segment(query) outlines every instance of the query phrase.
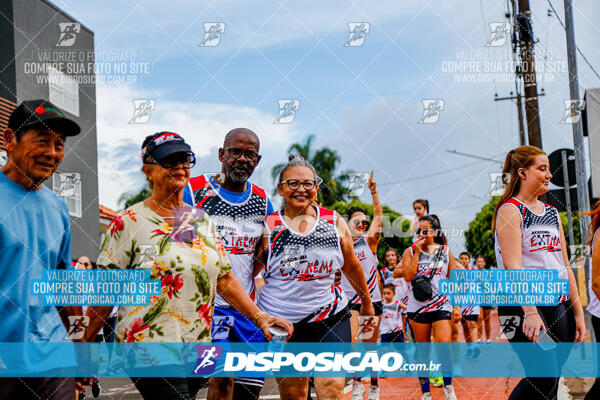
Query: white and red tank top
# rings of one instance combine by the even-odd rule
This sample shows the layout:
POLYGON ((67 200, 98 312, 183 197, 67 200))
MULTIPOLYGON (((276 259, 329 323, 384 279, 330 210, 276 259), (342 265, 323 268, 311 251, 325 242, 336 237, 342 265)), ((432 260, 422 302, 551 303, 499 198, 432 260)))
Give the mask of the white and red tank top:
POLYGON ((336 216, 333 210, 313 206, 318 216, 309 233, 301 234, 290 229, 284 221, 282 209, 268 216, 265 221, 268 232, 268 244, 269 248, 267 264, 263 272, 265 283, 258 301, 258 307, 270 314, 284 318, 293 323, 321 321, 345 309, 348 301, 339 284, 334 283, 336 271, 342 268, 344 261, 336 225, 336 216))
MULTIPOLYGON (((536 214, 515 197, 512 197, 501 206, 511 205, 517 209, 521 218, 522 260, 522 269, 553 269, 557 270, 559 279, 568 279, 568 275, 567 271, 562 253, 559 214, 556 208, 543 202, 544 208, 543 214, 536 214)), ((494 233, 495 237, 495 251, 497 263, 499 269, 504 269, 504 265, 497 233, 494 233)), ((558 300, 561 302, 566 300, 569 296, 563 296, 558 300)))
MULTIPOLYGON (((379 288, 377 276, 377 270, 378 262, 377 258, 373 253, 367 242, 365 235, 354 242, 354 252, 361 264, 371 298, 373 303, 381 301, 381 294, 379 288)), ((361 302, 359 295, 357 294, 346 276, 342 274, 340 285, 348 299, 349 303, 354 304, 360 304, 361 302)))
MULTIPOLYGON (((600 302, 594 291, 592 289, 592 282, 593 278, 592 270, 593 272, 592 266, 592 262, 590 261, 589 265, 590 265, 588 288, 590 299, 587 309, 589 313, 598 318, 600 318, 600 302)), ((592 242, 592 248, 597 234, 600 229, 597 229, 594 235, 592 242)), ((592 261, 593 250, 590 255, 590 259, 592 261)))
POLYGON ((394 299, 392 302, 388 303, 382 302, 382 313, 380 327, 380 334, 388 334, 396 332, 402 330, 402 322, 399 312, 399 301, 394 299))
MULTIPOLYGON (((424 313, 438 311, 451 311, 451 306, 448 298, 439 294, 439 280, 448 278, 449 262, 449 250, 447 246, 443 246, 439 260, 434 264, 439 247, 434 250, 431 254, 421 251, 419 258, 416 277, 424 275, 429 277, 433 269, 436 269, 430 282, 432 287, 432 298, 422 302, 415 299, 413 289, 408 292, 407 313, 424 313)), ((411 256, 414 256, 414 246, 410 248, 411 256)))
MULTIPOLYGON (((394 278, 393 283, 395 287, 395 294, 394 299, 403 304, 407 306, 409 296, 409 292, 411 288, 410 284, 403 278, 394 278)), ((400 309, 401 314, 406 314, 406 310, 400 309)))
MULTIPOLYGON (((195 205, 207 212, 220 234, 224 246, 232 266, 231 270, 249 296, 254 300, 255 293, 254 288, 254 280, 252 276, 254 265, 254 258, 255 249, 263 233, 264 220, 267 214, 268 199, 264 190, 248 182, 251 187, 250 194, 245 201, 238 203, 232 203, 219 194, 219 188, 214 186, 209 177, 202 175, 189 180, 195 205)), ((232 307, 217 293, 214 304, 219 307, 232 307)))

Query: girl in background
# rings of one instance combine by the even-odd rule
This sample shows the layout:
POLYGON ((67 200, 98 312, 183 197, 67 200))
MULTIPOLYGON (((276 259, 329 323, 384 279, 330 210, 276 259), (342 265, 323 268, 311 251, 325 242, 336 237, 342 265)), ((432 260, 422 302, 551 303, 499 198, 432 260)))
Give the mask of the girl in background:
POLYGON ((415 233, 418 228, 418 222, 421 217, 429 213, 429 205, 428 200, 424 199, 418 199, 413 202, 413 209, 415 214, 415 218, 413 220, 411 224, 411 233, 413 233, 413 243, 418 239, 418 235, 415 233))

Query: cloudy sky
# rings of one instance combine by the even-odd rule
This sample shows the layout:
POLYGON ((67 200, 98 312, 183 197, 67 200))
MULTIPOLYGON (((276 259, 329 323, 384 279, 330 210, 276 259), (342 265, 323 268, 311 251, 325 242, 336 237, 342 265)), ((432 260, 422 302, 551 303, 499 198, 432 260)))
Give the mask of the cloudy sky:
MULTIPOLYGON (((489 198, 490 173, 501 171, 501 164, 448 153, 449 149, 498 160, 518 144, 517 109, 512 101, 494 102, 494 95, 507 96, 515 88, 510 67, 512 56, 509 43, 490 42, 490 23, 505 23, 506 2, 497 0, 429 2, 425 0, 395 1, 306 1, 302 2, 228 1, 108 1, 98 2, 53 1, 94 32, 97 54, 127 57, 148 70, 127 72, 136 79, 129 85, 106 83, 97 86, 100 203, 118 209, 118 198, 124 191, 137 189, 145 183, 140 172, 139 146, 144 136, 163 129, 179 132, 190 142, 200 159, 194 173, 219 170, 216 153, 226 131, 242 125, 256 131, 261 138, 263 159, 252 180, 271 190, 270 167, 284 160, 288 145, 315 133, 317 147, 328 146, 338 151, 342 159, 340 169, 361 172, 374 169, 384 203, 404 214, 410 214, 412 199, 426 197, 448 230, 463 230, 489 198), (275 125, 280 99, 298 99, 299 108, 292 123, 275 125), (154 108, 147 123, 132 124, 135 99, 152 99, 154 108), (423 100, 440 99, 444 106, 436 123, 419 123, 423 116, 423 100), (205 23, 224 23, 225 31, 217 46, 200 46, 205 36, 205 23), (349 39, 349 23, 367 23, 368 30, 362 46, 343 46, 349 39)), ((573 148, 571 125, 560 124, 568 91, 565 33, 555 15, 548 16, 548 1, 536 1, 532 13, 539 87, 547 93, 540 101, 542 140, 546 153, 562 147, 573 148)), ((595 0, 577 0, 574 11, 577 43, 592 65, 600 69, 599 36, 595 21, 600 19, 600 4, 595 0)), ((600 80, 579 56, 580 90, 600 87, 600 80)), ((456 253, 464 248, 464 236, 452 236, 450 244, 456 253)), ((552 0, 560 17, 564 20, 562 1, 552 0)))

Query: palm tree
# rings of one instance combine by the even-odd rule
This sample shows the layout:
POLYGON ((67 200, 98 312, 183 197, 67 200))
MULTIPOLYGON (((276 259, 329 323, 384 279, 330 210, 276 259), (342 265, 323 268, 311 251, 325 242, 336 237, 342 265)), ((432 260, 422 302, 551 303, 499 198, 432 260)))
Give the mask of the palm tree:
MULTIPOLYGON (((348 189, 344 184, 348 179, 347 171, 335 177, 335 171, 338 164, 341 160, 340 156, 336 151, 326 147, 313 151, 312 146, 315 136, 310 134, 303 143, 294 143, 289 146, 288 150, 288 154, 298 154, 311 163, 314 167, 318 175, 323 181, 320 187, 319 196, 319 200, 324 206, 328 206, 338 201, 346 201, 348 189)), ((279 175, 286 163, 281 163, 274 166, 270 172, 275 183, 278 183, 279 175)), ((278 189, 274 189, 274 196, 278 189)))

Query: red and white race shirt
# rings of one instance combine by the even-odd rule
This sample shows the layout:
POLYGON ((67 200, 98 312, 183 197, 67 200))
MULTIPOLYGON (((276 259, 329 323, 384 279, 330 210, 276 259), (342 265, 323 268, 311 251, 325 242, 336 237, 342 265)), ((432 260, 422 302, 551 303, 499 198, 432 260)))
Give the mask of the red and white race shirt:
MULTIPOLYGON (((190 179, 190 184, 195 206, 204 209, 218 230, 232 267, 231 271, 238 280, 248 295, 254 300, 255 293, 252 273, 254 266, 254 258, 255 249, 263 233, 264 219, 267 214, 267 197, 264 190, 248 182, 251 187, 250 194, 245 201, 238 203, 229 202, 222 194, 212 178, 203 175, 190 179)), ((215 298, 215 306, 222 307, 232 307, 218 293, 215 298)))
POLYGON ((336 216, 333 210, 318 207, 314 207, 318 216, 311 230, 304 235, 293 230, 286 224, 281 210, 267 217, 265 223, 269 233, 268 240, 269 250, 266 268, 263 272, 265 283, 258 301, 258 306, 269 314, 279 316, 293 322, 314 322, 323 320, 345 309, 348 301, 339 284, 335 284, 335 272, 343 267, 344 259, 336 226, 336 216))
MULTIPOLYGON (((381 301, 381 294, 379 288, 377 276, 377 270, 378 262, 377 258, 373 253, 366 240, 365 234, 354 243, 354 251, 361 264, 362 268, 371 297, 373 303, 381 301)), ((347 277, 343 273, 340 282, 343 291, 351 304, 361 304, 360 298, 350 283, 347 277)))
MULTIPOLYGON (((559 279, 569 279, 562 252, 559 214, 556 208, 550 205, 544 203, 544 210, 541 215, 535 213, 513 196, 500 207, 509 205, 516 208, 521 218, 522 262, 522 269, 552 269, 557 270, 559 279)), ((504 269, 504 265, 499 242, 497 234, 495 233, 495 251, 497 263, 499 269, 504 269)), ((569 296, 562 296, 559 302, 565 301, 569 296)))
MULTIPOLYGON (((436 311, 451 311, 451 307, 448 297, 439 295, 439 280, 448 278, 449 260, 449 250, 447 246, 443 246, 440 259, 434 266, 434 262, 438 248, 435 248, 431 254, 421 251, 419 258, 416 277, 422 275, 429 276, 435 267, 435 272, 430 282, 432 287, 432 298, 423 302, 419 301, 415 299, 413 290, 409 291, 407 310, 408 313, 424 313, 436 311)), ((412 246, 410 249, 411 255, 414 255, 414 250, 412 246)))

